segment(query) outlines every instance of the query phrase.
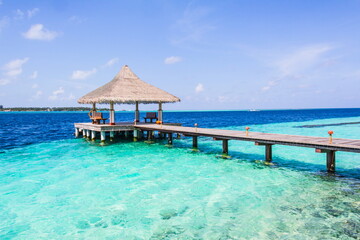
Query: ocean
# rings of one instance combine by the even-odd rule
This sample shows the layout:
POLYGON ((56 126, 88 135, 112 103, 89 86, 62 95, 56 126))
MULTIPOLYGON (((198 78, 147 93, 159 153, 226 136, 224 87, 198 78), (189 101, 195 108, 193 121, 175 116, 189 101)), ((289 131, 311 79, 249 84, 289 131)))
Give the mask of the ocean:
MULTIPOLYGON (((360 154, 337 152, 336 174, 327 174, 325 154, 315 153, 315 149, 273 145, 273 165, 265 165, 264 160, 264 148, 249 142, 229 141, 229 152, 231 159, 217 158, 222 149, 221 143, 205 137, 199 137, 199 152, 191 151, 192 140, 188 138, 175 139, 172 147, 166 145, 166 140, 158 140, 153 144, 123 140, 104 144, 74 138, 74 122, 89 122, 86 112, 9 112, 0 114, 0 239, 248 239, 360 239, 360 154)), ((243 130, 247 126, 251 127, 251 131, 327 137, 327 130, 333 130, 336 138, 360 139, 360 124, 332 125, 339 123, 360 122, 360 109, 313 109, 309 110, 228 111, 164 112, 164 121, 179 122, 186 126, 192 126, 197 122, 199 127, 243 130)), ((131 112, 116 112, 116 121, 133 121, 135 115, 131 112)))

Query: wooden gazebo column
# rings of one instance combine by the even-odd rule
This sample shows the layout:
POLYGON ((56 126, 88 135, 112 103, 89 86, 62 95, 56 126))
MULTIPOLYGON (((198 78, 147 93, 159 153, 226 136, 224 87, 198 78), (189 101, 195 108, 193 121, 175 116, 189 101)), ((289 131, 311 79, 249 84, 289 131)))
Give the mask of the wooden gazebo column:
POLYGON ((135 113, 135 121, 138 122, 139 122, 139 114, 140 116, 139 111, 139 104, 136 100, 136 104, 135 102, 136 106, 135 113))
POLYGON ((110 102, 110 125, 115 125, 115 115, 114 106, 114 102, 110 102))
POLYGON ((162 123, 163 119, 163 115, 162 104, 163 103, 159 102, 158 117, 158 121, 161 121, 162 123))

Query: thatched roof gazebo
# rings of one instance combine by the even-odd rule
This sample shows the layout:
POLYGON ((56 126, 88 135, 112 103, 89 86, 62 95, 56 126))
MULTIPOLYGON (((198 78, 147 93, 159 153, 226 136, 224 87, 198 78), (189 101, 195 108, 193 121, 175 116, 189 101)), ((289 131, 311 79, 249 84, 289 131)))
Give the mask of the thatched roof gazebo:
POLYGON ((121 69, 119 73, 113 78, 113 80, 78 99, 78 103, 83 104, 93 104, 93 110, 96 111, 96 103, 110 103, 110 123, 111 125, 115 124, 114 104, 136 104, 135 116, 135 120, 139 122, 139 103, 147 104, 154 103, 159 103, 158 117, 159 121, 162 121, 162 103, 167 103, 180 102, 179 98, 164 91, 143 81, 135 74, 131 70, 126 64, 121 69))

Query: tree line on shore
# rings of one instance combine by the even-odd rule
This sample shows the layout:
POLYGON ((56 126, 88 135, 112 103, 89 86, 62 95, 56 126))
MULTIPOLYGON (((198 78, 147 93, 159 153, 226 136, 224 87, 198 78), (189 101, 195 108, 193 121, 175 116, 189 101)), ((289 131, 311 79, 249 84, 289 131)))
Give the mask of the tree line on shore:
MULTIPOLYGON (((2 107, 1 109, 0 107, 0 111, 7 111, 5 112, 14 111, 55 111, 89 111, 93 108, 87 107, 16 107, 8 108, 2 107)), ((107 111, 110 109, 106 108, 99 108, 96 110, 101 111, 107 111)))

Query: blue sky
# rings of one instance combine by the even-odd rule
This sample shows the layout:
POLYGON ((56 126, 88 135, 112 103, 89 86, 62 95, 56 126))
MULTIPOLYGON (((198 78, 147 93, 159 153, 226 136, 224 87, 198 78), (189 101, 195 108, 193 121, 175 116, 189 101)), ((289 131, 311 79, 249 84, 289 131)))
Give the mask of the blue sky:
MULTIPOLYGON (((76 99, 111 80, 125 63, 143 80, 182 98, 182 103, 164 105, 164 110, 257 109, 352 107, 360 107, 360 0, 288 1, 246 1, 234 0, 212 1, 152 1, 148 0, 120 1, 38 1, 0 0, 0 104, 6 107, 23 106, 78 106, 76 99)), ((119 105, 116 109, 133 109, 132 105, 119 105)), ((153 105, 141 107, 146 109, 157 108, 153 105)))

